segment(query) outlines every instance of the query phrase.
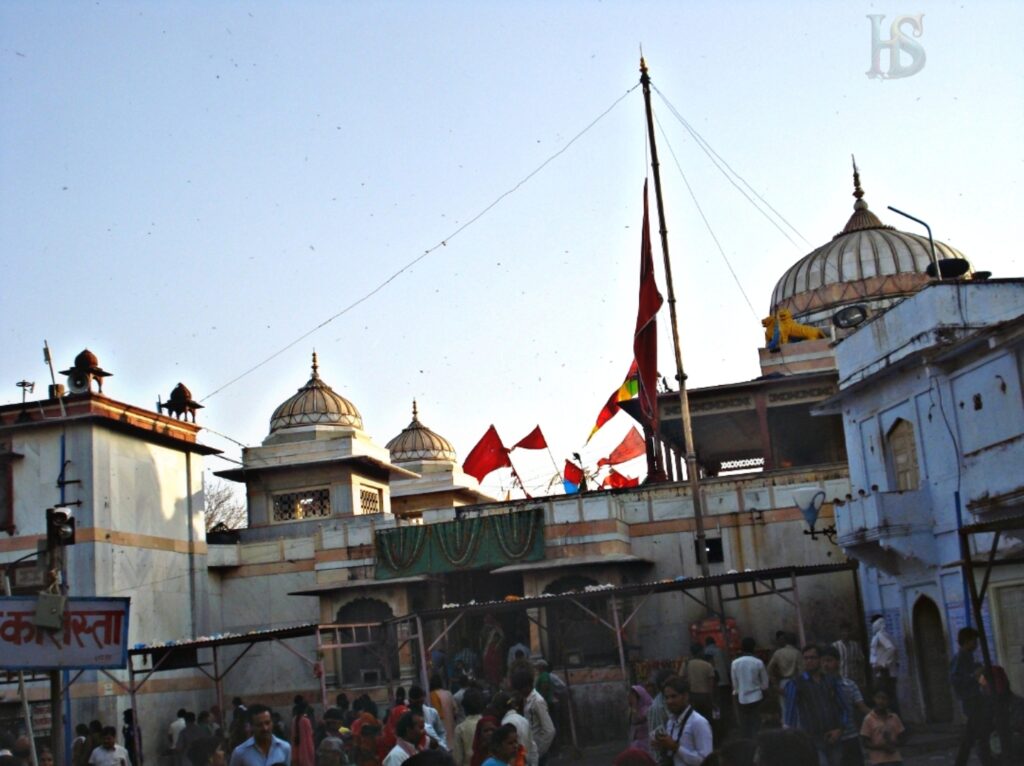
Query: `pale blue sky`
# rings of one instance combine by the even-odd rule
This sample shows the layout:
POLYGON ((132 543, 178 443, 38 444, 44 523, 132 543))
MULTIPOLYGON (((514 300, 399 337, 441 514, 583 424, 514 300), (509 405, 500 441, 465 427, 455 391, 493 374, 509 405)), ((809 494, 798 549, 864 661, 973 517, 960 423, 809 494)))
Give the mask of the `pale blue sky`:
MULTIPOLYGON (((641 42, 657 88, 738 172, 812 243, 791 244, 728 184, 655 94, 666 139, 660 147, 684 350, 692 384, 707 385, 755 377, 763 316, 775 282, 789 265, 840 230, 852 209, 849 153, 856 152, 869 205, 888 223, 917 230, 884 209, 889 203, 929 220, 936 235, 1000 277, 1021 275, 1023 6, 1019 3, 861 2, 552 2, 237 2, 6 2, 0 5, 0 233, 3 323, 0 402, 19 401, 18 379, 47 383, 40 347, 47 337, 61 369, 86 345, 114 375, 105 386, 109 396, 150 407, 181 379, 201 398, 340 310, 458 228, 535 169, 635 84, 641 42), (924 13, 925 68, 908 79, 878 81, 865 76, 871 62, 870 13, 894 15, 924 13), (669 151, 671 145, 756 310, 748 308, 694 208, 669 151)), ((631 361, 645 146, 643 102, 638 89, 520 189, 370 299, 206 402, 199 421, 246 444, 263 440, 272 408, 305 382, 314 345, 324 378, 360 408, 369 434, 383 444, 407 424, 415 396, 424 422, 453 441, 462 459, 492 421, 510 444, 540 422, 559 461, 582 446, 595 416, 631 361)), ((614 447, 630 422, 622 415, 583 452, 593 462, 614 447)), ((523 459, 527 483, 544 484, 549 459, 523 459)), ((672 368, 666 313, 662 318, 661 368, 672 368)), ((237 458, 237 447, 209 433, 205 440, 237 458)))

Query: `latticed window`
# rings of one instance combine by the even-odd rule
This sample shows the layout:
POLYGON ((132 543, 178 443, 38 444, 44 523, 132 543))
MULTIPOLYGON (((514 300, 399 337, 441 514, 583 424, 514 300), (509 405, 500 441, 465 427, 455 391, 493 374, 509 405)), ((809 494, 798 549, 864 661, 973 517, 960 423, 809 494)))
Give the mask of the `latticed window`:
POLYGON ((382 491, 376 488, 360 487, 360 501, 359 514, 376 514, 382 512, 382 491))
POLYGON ((330 494, 328 489, 316 489, 314 490, 305 490, 298 492, 277 494, 273 496, 273 522, 280 522, 327 517, 331 515, 330 494))

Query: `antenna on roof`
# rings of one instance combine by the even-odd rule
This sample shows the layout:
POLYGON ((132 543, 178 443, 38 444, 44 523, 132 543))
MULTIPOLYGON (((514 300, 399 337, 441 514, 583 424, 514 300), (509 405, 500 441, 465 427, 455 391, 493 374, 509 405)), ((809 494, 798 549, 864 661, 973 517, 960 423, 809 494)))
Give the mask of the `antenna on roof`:
POLYGON ((51 384, 48 391, 48 399, 57 399, 60 405, 61 412, 61 416, 64 417, 66 413, 63 401, 64 389, 63 385, 56 382, 53 362, 51 353, 48 345, 48 341, 44 338, 44 346, 43 351, 44 361, 47 365, 51 376, 51 384))

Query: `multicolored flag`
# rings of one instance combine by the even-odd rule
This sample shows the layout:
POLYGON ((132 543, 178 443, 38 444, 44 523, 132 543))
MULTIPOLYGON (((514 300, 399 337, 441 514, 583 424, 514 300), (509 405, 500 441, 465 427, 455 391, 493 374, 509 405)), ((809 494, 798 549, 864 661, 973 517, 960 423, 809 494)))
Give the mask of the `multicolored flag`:
POLYGON ((529 433, 529 434, 514 445, 511 450, 519 448, 524 449, 547 449, 547 443, 539 425, 529 433))
POLYGON ((572 494, 578 492, 584 476, 583 470, 579 466, 566 459, 563 474, 563 484, 566 494, 572 494))
POLYGON ((634 358, 638 373, 638 391, 641 414, 650 433, 656 433, 658 424, 657 385, 657 329, 656 316, 664 301, 655 282, 649 222, 647 184, 645 179, 644 191, 639 298, 634 340, 634 358))
POLYGON ((601 458, 598 462, 598 467, 620 464, 641 456, 646 453, 646 447, 644 439, 634 426, 607 458, 601 458))
POLYGON ((633 487, 639 486, 639 478, 633 478, 625 476, 612 469, 602 482, 602 488, 606 488, 615 489, 633 487))
POLYGON ((635 358, 632 362, 626 377, 621 386, 613 392, 597 417, 596 422, 587 440, 588 443, 593 435, 620 410, 619 402, 626 401, 637 395, 639 386, 638 377, 638 366, 635 358))
POLYGON ((463 464, 463 471, 480 481, 491 472, 502 467, 512 467, 508 449, 504 447, 493 423, 482 438, 470 452, 463 464))

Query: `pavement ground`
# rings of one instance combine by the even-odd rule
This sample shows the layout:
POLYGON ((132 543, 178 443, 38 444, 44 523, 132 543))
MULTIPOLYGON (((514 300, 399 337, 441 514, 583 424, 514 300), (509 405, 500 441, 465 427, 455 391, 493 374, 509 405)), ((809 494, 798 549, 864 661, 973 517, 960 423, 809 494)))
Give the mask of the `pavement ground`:
MULTIPOLYGON (((904 766, 945 766, 954 762, 961 731, 961 727, 956 727, 931 725, 913 727, 908 743, 901 750, 904 766)), ((563 749, 558 756, 549 759, 548 766, 611 766, 616 755, 626 747, 625 743, 605 743, 596 746, 584 748, 580 754, 573 754, 571 746, 563 749)), ((980 760, 973 753, 968 766, 980 766, 980 760)))

